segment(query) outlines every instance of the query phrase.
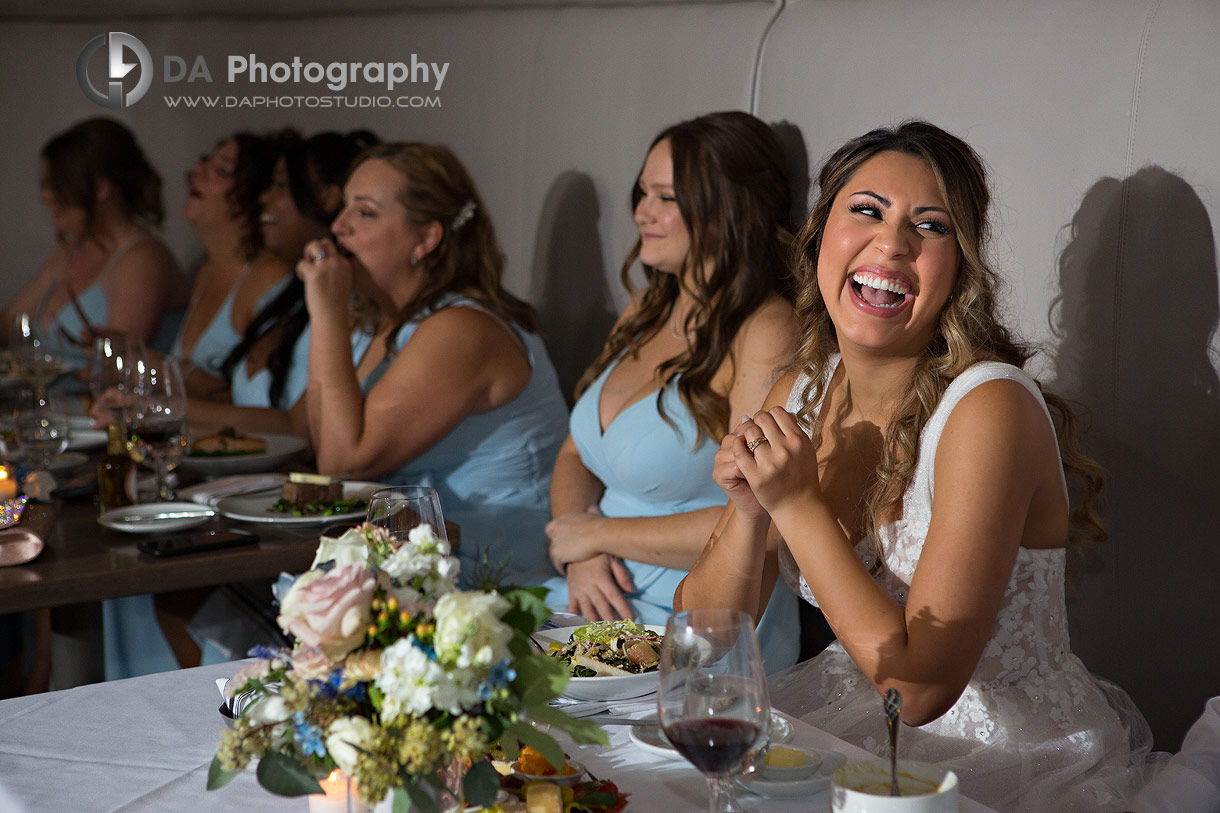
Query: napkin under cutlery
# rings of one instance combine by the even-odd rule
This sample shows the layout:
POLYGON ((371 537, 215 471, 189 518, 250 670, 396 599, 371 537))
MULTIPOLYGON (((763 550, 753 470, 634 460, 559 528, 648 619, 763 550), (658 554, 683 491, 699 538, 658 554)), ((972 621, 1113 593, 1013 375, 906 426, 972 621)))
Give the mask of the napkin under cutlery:
POLYGON ((263 473, 227 476, 179 490, 179 498, 214 507, 224 498, 278 489, 288 480, 287 475, 280 473, 263 473))

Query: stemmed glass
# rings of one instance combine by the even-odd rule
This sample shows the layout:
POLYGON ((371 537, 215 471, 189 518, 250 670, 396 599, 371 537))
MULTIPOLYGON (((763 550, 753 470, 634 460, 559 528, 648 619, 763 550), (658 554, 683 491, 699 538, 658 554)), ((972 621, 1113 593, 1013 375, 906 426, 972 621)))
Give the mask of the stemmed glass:
POLYGON ((23 313, 16 314, 11 325, 9 346, 19 375, 33 386, 35 397, 45 398, 49 385, 68 369, 59 335, 51 328, 43 329, 38 326, 35 314, 23 313))
POLYGON ((439 499, 436 489, 425 486, 401 486, 376 490, 370 497, 366 517, 366 522, 385 528, 393 538, 405 541, 412 529, 423 524, 431 525, 438 538, 448 541, 439 499))
POLYGON ((146 355, 143 344, 138 338, 101 336, 94 340, 89 383, 90 392, 95 404, 106 410, 114 421, 122 421, 122 410, 121 401, 104 397, 107 392, 114 390, 121 396, 129 390, 134 364, 146 355))
POLYGON ((659 662, 658 719, 669 742, 709 780, 709 813, 731 813, 739 810, 729 782, 766 743, 770 709, 760 649, 751 616, 738 610, 725 608, 700 608, 673 614, 668 620, 659 662))
POLYGON ((169 472, 178 465, 188 442, 186 420, 187 395, 177 361, 166 357, 154 359, 141 356, 133 364, 127 395, 123 398, 122 415, 126 431, 133 444, 134 451, 154 469, 159 500, 174 500, 174 492, 169 481, 169 472))
POLYGON ((58 397, 51 393, 22 390, 18 397, 14 417, 15 440, 18 450, 30 467, 42 469, 48 469, 55 458, 65 450, 69 442, 69 427, 65 411, 58 397))

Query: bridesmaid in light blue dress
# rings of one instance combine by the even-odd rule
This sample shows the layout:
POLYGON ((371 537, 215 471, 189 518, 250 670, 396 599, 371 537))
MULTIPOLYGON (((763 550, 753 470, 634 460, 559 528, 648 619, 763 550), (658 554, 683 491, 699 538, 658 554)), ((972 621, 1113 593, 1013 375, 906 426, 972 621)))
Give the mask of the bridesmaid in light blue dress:
MULTIPOLYGON (((736 424, 735 416, 754 413, 793 352, 797 321, 790 303, 787 267, 789 192, 781 146, 768 125, 745 113, 717 113, 669 127, 654 140, 631 196, 640 237, 624 266, 623 279, 631 290, 629 273, 638 257, 648 286, 636 294, 578 388, 578 399, 552 476, 551 505, 554 519, 548 526, 550 559, 563 574, 548 580, 550 606, 595 620, 629 616, 642 623, 663 624, 672 610, 674 592, 712 532, 726 499, 710 476, 720 438, 736 424)), ((777 589, 758 628, 768 672, 796 662, 800 637, 796 597, 777 589)))
POLYGON ((504 578, 517 582, 540 579, 546 567, 544 536, 550 470, 563 435, 566 409, 553 368, 539 337, 534 309, 507 291, 501 281, 503 262, 490 217, 469 175, 454 154, 438 144, 385 144, 367 151, 353 168, 344 190, 346 205, 332 226, 336 239, 311 242, 296 272, 303 279, 312 332, 306 403, 319 472, 394 483, 431 485, 439 489, 444 516, 460 524, 464 578, 472 579, 483 552, 493 566, 507 561, 504 578), (353 291, 375 306, 367 349, 354 364, 350 339, 354 321, 347 305, 353 291))

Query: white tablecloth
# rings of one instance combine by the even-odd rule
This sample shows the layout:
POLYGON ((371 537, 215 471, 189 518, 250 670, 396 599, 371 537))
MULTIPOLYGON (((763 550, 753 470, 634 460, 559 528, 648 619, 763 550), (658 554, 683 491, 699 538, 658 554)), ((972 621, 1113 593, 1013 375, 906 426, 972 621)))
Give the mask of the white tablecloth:
MULTIPOLYGON (((259 787, 253 773, 247 772, 219 791, 206 792, 206 777, 223 725, 215 679, 232 675, 240 664, 222 664, 76 688, 42 695, 0 701, 0 812, 9 813, 144 811, 307 811, 306 798, 288 799, 272 795, 259 787)), ((634 746, 624 726, 608 727, 611 748, 588 746, 569 748, 572 758, 584 762, 597 777, 613 780, 629 796, 629 811, 666 813, 706 810, 706 786, 702 777, 684 761, 665 761, 634 746)), ((738 792, 742 804, 755 810, 812 813, 829 810, 829 792, 798 800, 772 800, 738 792)), ((796 722, 793 742, 804 746, 842 751, 852 762, 870 755, 810 726, 796 722)), ((987 811, 985 807, 963 799, 962 812, 987 811)))

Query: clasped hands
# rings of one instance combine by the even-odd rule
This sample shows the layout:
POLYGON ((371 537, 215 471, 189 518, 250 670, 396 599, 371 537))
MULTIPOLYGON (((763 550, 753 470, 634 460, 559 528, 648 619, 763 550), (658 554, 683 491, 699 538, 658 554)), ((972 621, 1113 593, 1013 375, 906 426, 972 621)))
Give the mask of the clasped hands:
POLYGON ((744 417, 735 431, 725 436, 715 458, 713 477, 742 514, 751 518, 760 518, 775 511, 794 499, 802 496, 820 498, 821 491, 818 476, 818 457, 812 441, 793 414, 777 406, 757 413, 752 417, 744 417))
POLYGON ((584 511, 567 513, 555 518, 546 527, 550 560, 557 570, 567 576, 569 595, 569 612, 577 613, 593 621, 632 617, 633 612, 624 595, 635 591, 630 573, 619 558, 603 552, 596 542, 596 534, 604 528, 606 520, 594 505, 584 511))

